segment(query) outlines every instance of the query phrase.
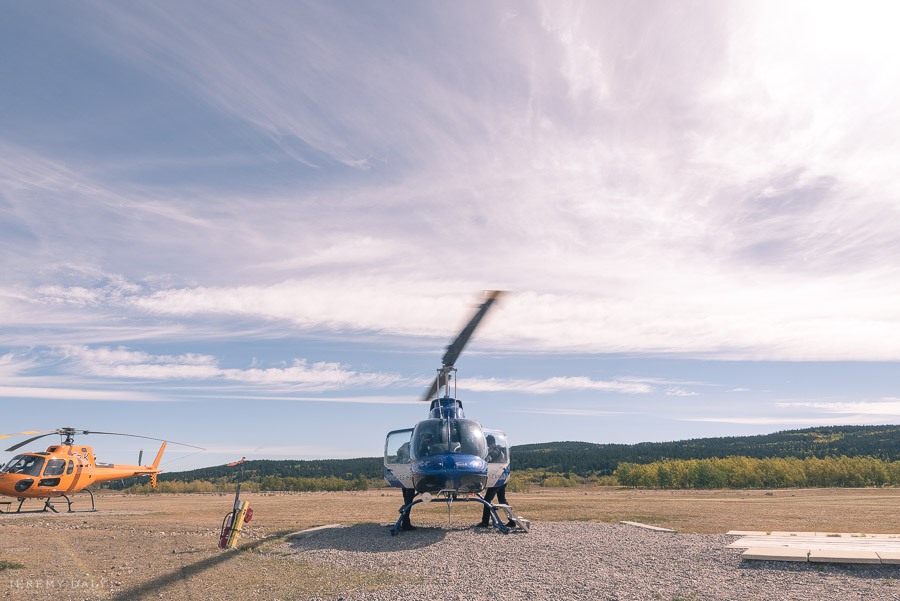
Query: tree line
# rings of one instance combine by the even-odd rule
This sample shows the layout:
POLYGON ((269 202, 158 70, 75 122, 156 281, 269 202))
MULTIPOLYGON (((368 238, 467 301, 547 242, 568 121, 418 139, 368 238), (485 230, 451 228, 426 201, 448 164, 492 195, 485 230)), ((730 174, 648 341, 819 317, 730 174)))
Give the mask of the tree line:
MULTIPOLYGON (((312 478, 267 476, 259 481, 249 481, 241 483, 241 490, 245 492, 278 491, 310 492, 317 491, 355 491, 368 490, 370 483, 366 476, 360 475, 353 479, 345 479, 334 477, 312 478)), ((237 483, 221 478, 215 480, 165 481, 158 482, 155 491, 165 493, 208 493, 235 492, 237 483)), ((149 493, 154 491, 147 479, 141 478, 142 482, 128 484, 118 489, 133 493, 149 493)))
POLYGON ((820 487, 875 487, 900 485, 900 462, 868 457, 831 456, 823 458, 813 457, 799 458, 793 457, 760 459, 748 457, 734 457, 682 460, 664 460, 645 464, 621 463, 613 474, 621 486, 638 487, 691 489, 712 489, 729 488, 742 489, 765 488, 820 487))
MULTIPOLYGON (((898 484, 895 463, 900 465, 900 426, 835 426, 786 431, 756 436, 707 438, 657 443, 619 444, 598 444, 582 442, 560 442, 512 446, 511 450, 512 474, 510 489, 527 490, 530 486, 557 487, 605 484, 685 488, 754 488, 792 486, 874 486, 898 484)), ((383 461, 381 457, 321 460, 253 460, 243 463, 245 490, 360 490, 362 486, 382 486, 383 461)), ((203 493, 201 482, 211 483, 216 491, 233 488, 240 474, 240 468, 222 465, 181 472, 162 473, 159 477, 160 486, 171 484, 170 489, 189 487, 203 493)), ((135 486, 144 487, 143 480, 130 479, 108 483, 105 487, 130 490, 135 486)))
POLYGON ((612 475, 621 463, 647 464, 668 459, 686 460, 738 456, 761 459, 766 458, 794 458, 841 456, 868 456, 891 461, 900 460, 900 426, 833 426, 784 431, 763 435, 736 437, 720 437, 653 443, 621 444, 598 444, 582 442, 561 442, 513 446, 511 453, 512 471, 534 469, 555 472, 570 472, 583 477, 594 475, 612 475))

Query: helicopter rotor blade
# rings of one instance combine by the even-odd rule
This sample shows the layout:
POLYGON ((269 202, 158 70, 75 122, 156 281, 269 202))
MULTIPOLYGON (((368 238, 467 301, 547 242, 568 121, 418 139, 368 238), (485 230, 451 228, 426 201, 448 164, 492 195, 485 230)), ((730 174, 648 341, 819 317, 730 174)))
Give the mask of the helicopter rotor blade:
POLYGON ((443 365, 449 367, 454 366, 455 362, 482 319, 491 306, 504 292, 495 290, 487 292, 487 298, 457 337, 448 347, 442 359, 443 365))
POLYGON ((33 434, 52 433, 57 431, 55 429, 50 431, 25 431, 9 434, 4 434, 0 435, 0 439, 18 436, 23 435, 33 434))
POLYGON ((486 299, 479 307, 473 316, 457 337, 448 347, 442 359, 442 367, 439 374, 432 383, 422 400, 427 401, 438 392, 449 371, 454 365, 468 341, 489 309, 505 292, 494 290, 486 293, 486 299))
POLYGON ((427 402, 429 400, 437 393, 440 387, 440 376, 435 378, 430 387, 426 392, 422 400, 427 402))
POLYGON ((86 435, 93 434, 112 435, 133 437, 158 441, 169 443, 202 450, 206 450, 205 448, 169 440, 132 434, 92 431, 84 430, 82 433, 86 435))
POLYGON ((50 431, 27 439, 5 450, 5 452, 11 452, 16 450, 21 447, 41 438, 52 435, 57 433, 57 431, 50 431))

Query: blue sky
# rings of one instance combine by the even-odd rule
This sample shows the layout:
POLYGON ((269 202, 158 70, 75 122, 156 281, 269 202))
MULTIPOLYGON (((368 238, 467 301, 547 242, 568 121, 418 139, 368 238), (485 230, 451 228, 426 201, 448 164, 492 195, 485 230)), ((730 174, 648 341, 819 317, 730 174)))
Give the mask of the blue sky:
MULTIPOLYGON (((208 447, 204 454, 174 448, 163 462, 172 471, 239 459, 379 456, 387 430, 411 426, 427 412, 419 401, 443 353, 486 289, 509 290, 460 358, 458 390, 470 416, 507 431, 513 444, 562 440, 632 442, 760 433, 819 425, 900 423, 900 179, 900 69, 895 7, 892 3, 703 2, 458 2, 159 2, 3 3, 0 40, 0 432, 74 427, 149 435, 208 447)), ((133 461, 142 441, 90 437, 102 461, 133 461)))

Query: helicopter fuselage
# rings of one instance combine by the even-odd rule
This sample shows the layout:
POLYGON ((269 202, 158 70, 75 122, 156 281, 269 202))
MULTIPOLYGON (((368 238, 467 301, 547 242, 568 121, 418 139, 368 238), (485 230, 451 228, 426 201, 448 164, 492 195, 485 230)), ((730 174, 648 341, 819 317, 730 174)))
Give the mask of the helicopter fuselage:
POLYGON ((396 487, 415 489, 419 493, 478 493, 490 487, 502 486, 509 477, 509 455, 505 433, 494 430, 484 430, 478 421, 465 418, 461 401, 450 397, 433 400, 428 419, 421 421, 413 428, 392 431, 388 434, 385 447, 384 477, 387 483, 396 487), (494 446, 487 445, 490 438, 494 446))
POLYGON ((0 469, 0 495, 10 496, 19 499, 56 497, 78 492, 92 484, 142 475, 150 475, 155 481, 155 476, 159 473, 158 464, 165 447, 164 442, 153 465, 145 466, 97 463, 91 446, 61 444, 48 447, 46 452, 23 453, 16 456, 0 469))

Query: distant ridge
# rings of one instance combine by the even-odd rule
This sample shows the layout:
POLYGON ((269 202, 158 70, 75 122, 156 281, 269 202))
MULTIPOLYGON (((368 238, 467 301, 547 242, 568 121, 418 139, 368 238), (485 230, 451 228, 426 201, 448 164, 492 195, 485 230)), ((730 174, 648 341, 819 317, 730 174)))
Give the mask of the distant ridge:
MULTIPOLYGON (((742 456, 757 458, 782 457, 870 456, 891 461, 900 459, 900 425, 877 426, 833 426, 781 431, 770 434, 752 436, 705 438, 666 442, 627 444, 603 444, 583 442, 555 442, 512 446, 512 470, 532 469, 576 474, 580 476, 613 474, 619 463, 626 462, 641 464, 666 459, 701 459, 713 457, 742 456)), ((267 476, 313 478, 335 477, 350 481, 360 475, 374 479, 382 477, 382 457, 350 459, 308 460, 252 460, 245 463, 246 480, 258 481, 267 476)), ((178 481, 234 479, 235 467, 215 466, 180 472, 162 473, 160 481, 178 481)))
POLYGON ((513 469, 539 469, 554 472, 570 472, 583 476, 591 474, 610 475, 621 462, 644 464, 665 459, 702 459, 714 457, 743 456, 761 459, 766 458, 846 456, 869 456, 891 461, 900 459, 900 425, 877 426, 833 426, 781 431, 770 434, 751 436, 704 438, 667 442, 627 444, 600 444, 581 442, 560 442, 514 446, 511 453, 513 469))

